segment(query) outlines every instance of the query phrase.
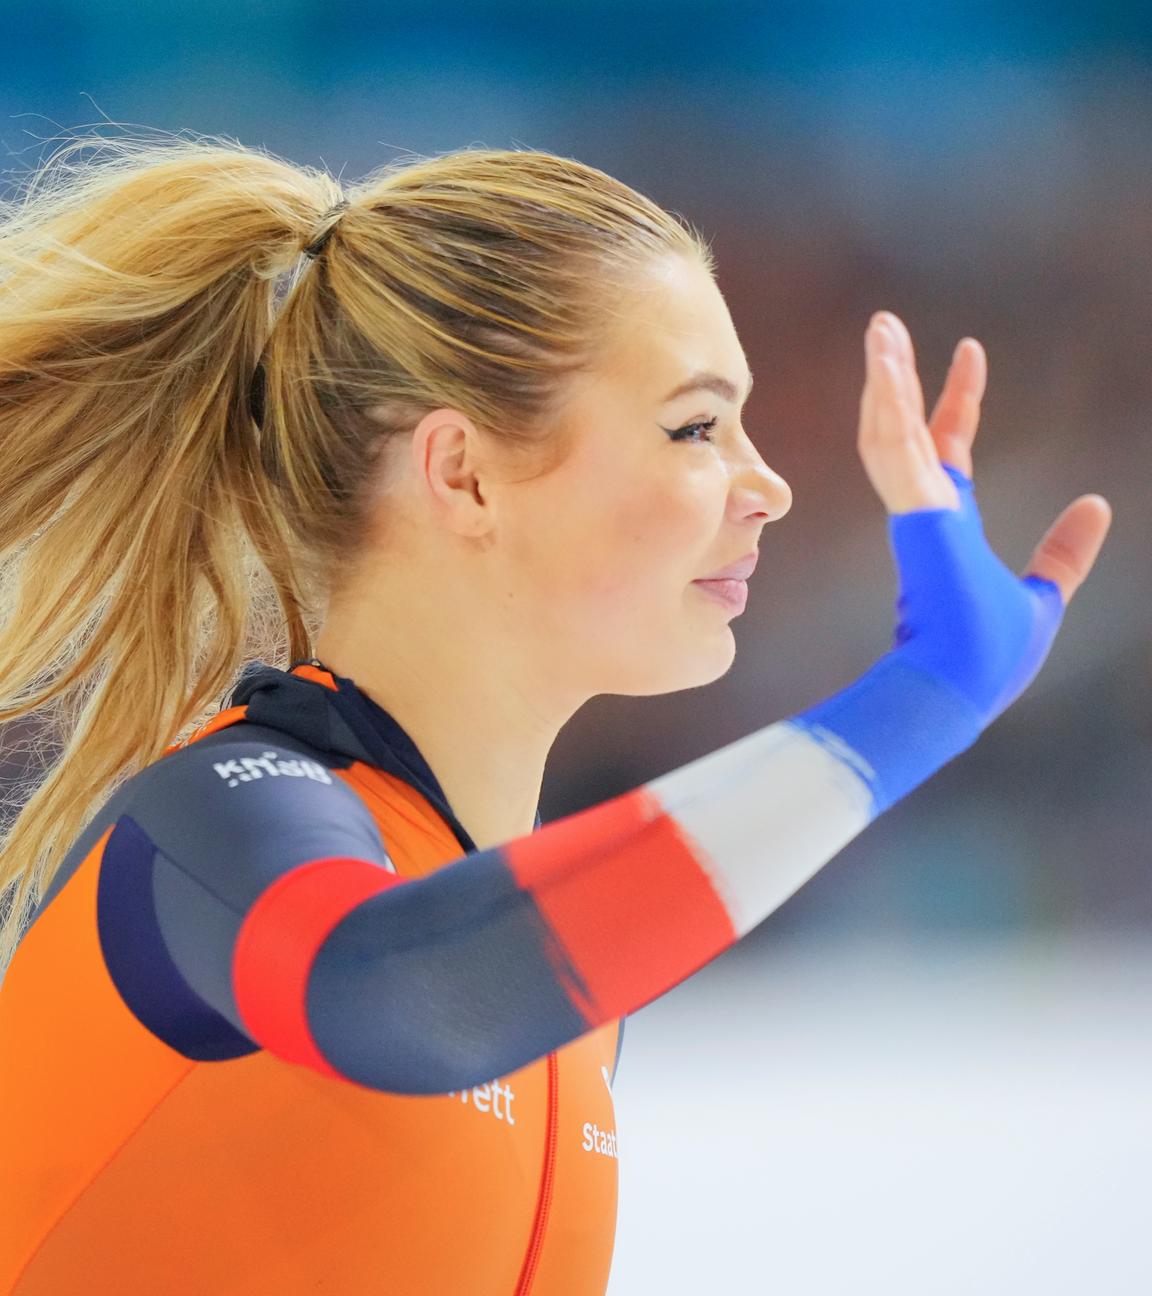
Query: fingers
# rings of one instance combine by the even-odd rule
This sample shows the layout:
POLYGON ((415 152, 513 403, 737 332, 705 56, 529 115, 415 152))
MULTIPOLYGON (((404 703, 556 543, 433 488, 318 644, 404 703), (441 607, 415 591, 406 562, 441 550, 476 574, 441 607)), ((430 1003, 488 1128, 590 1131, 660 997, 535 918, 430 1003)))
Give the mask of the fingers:
POLYGON ((869 329, 868 341, 871 351, 871 366, 874 377, 874 393, 873 427, 875 440, 888 450, 902 453, 913 467, 931 468, 935 463, 935 455, 923 431, 923 421, 916 415, 914 401, 907 379, 907 362, 901 345, 889 327, 881 322, 869 329))
POLYGON ((909 407, 918 417, 921 423, 925 421, 925 407, 922 389, 917 370, 915 353, 910 333, 901 319, 891 312, 883 311, 876 314, 880 322, 890 329, 896 340, 898 356, 900 360, 900 377, 902 390, 909 407))
MULTIPOLYGON (((925 448, 932 448, 929 455, 958 469, 968 477, 972 476, 972 448, 979 422, 981 402, 985 391, 987 376, 987 359, 982 345, 975 338, 964 338, 954 352, 944 386, 927 427, 928 437, 925 448)), ((916 369, 915 354, 909 331, 900 318, 890 311, 879 311, 873 317, 873 324, 884 329, 894 340, 894 352, 897 358, 899 386, 905 408, 920 416, 918 422, 923 423, 923 392, 916 369)))
MULTIPOLYGON (((892 514, 934 507, 957 507, 956 487, 940 468, 941 461, 972 477, 972 446, 976 435, 987 378, 987 357, 980 342, 966 337, 956 347, 944 385, 927 426, 924 421, 924 404, 910 334, 900 319, 889 311, 876 312, 866 333, 867 376, 861 402, 858 447, 872 483, 892 514)), ((1092 569, 1112 522, 1112 508, 1104 497, 1094 493, 1076 498, 1054 521, 1035 550, 1025 574, 1055 582, 1066 606, 1092 569)))
POLYGON ((968 477, 972 477, 972 462, 971 449, 979 423, 980 407, 986 386, 987 362, 983 346, 973 338, 964 338, 956 347, 942 393, 936 403, 929 426, 929 430, 941 460, 960 470, 968 477))
POLYGON ((921 416, 922 399, 909 357, 910 351, 891 322, 894 318, 887 312, 878 312, 873 318, 866 333, 867 378, 861 400, 858 448, 871 481, 891 514, 936 507, 958 507, 959 499, 955 487, 940 467, 936 449, 921 416))
POLYGON ((1024 575, 1034 575, 1056 582, 1066 606, 1092 568, 1111 524, 1112 510, 1106 499, 1097 494, 1089 494, 1078 498, 1066 507, 1049 529, 1037 547, 1024 575))

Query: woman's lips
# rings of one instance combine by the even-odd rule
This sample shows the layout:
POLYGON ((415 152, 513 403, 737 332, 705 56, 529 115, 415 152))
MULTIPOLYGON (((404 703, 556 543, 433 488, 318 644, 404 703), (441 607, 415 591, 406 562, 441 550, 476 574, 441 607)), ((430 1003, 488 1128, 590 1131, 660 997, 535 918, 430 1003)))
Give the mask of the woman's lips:
POLYGON ((705 580, 717 580, 732 579, 746 581, 752 574, 758 562, 759 551, 755 550, 742 558, 719 569, 714 571, 711 577, 698 579, 705 580))
POLYGON ((745 580, 729 579, 699 580, 692 582, 708 595, 738 613, 744 611, 747 600, 747 584, 745 580))

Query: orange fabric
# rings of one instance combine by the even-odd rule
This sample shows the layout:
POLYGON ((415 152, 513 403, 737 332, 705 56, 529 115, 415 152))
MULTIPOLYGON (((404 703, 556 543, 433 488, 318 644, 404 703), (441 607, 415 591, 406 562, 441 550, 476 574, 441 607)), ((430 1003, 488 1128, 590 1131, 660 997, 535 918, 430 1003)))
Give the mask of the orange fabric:
MULTIPOLYGON (((493 1083, 450 1095, 414 1096, 383 1093, 260 1052, 223 1062, 190 1062, 146 1030, 125 1006, 105 969, 96 924, 96 885, 107 831, 25 935, 0 988, 0 1109, 4 1122, 0 1177, 0 1292, 7 1296, 126 1296, 290 1296, 328 1292, 342 1296, 603 1296, 615 1234, 618 1179, 614 1114, 609 1084, 619 1027, 615 1021, 493 1083), (524 1263, 535 1237, 539 1251, 524 1263)), ((460 856, 459 846, 446 823, 411 785, 360 762, 337 772, 370 808, 400 877, 421 877, 460 856)), ((244 718, 245 706, 215 715, 189 742, 244 718)), ((296 673, 330 682, 325 672, 299 666, 296 673)))

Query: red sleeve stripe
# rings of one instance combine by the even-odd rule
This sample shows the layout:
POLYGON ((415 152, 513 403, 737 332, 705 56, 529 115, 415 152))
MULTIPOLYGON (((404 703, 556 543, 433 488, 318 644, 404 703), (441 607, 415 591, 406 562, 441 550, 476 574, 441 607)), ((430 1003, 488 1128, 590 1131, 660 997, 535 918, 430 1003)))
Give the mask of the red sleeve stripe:
POLYGON ((737 941, 738 937, 728 910, 691 840, 654 794, 642 788, 547 825, 533 834, 502 847, 511 874, 531 895, 586 983, 592 1002, 566 980, 564 988, 590 1025, 622 1016, 654 998, 653 987, 672 988, 737 941))
POLYGON ((262 1047, 288 1061, 299 1063, 335 1078, 343 1078, 323 1057, 312 1036, 306 1019, 306 987, 316 953, 334 927, 363 900, 403 881, 401 877, 369 861, 352 857, 327 857, 305 862, 276 879, 254 902, 244 919, 236 940, 232 967, 233 987, 239 1012, 250 1035, 262 1047))

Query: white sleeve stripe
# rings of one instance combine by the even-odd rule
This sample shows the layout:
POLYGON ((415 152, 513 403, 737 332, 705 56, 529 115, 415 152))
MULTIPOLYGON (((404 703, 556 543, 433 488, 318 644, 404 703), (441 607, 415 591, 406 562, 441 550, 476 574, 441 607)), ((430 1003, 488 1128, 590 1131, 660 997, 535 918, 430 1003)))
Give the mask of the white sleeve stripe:
POLYGON ((767 917, 872 821, 872 793, 858 756, 840 752, 840 744, 825 746, 803 728, 781 720, 646 784, 682 830, 742 937, 767 917))

